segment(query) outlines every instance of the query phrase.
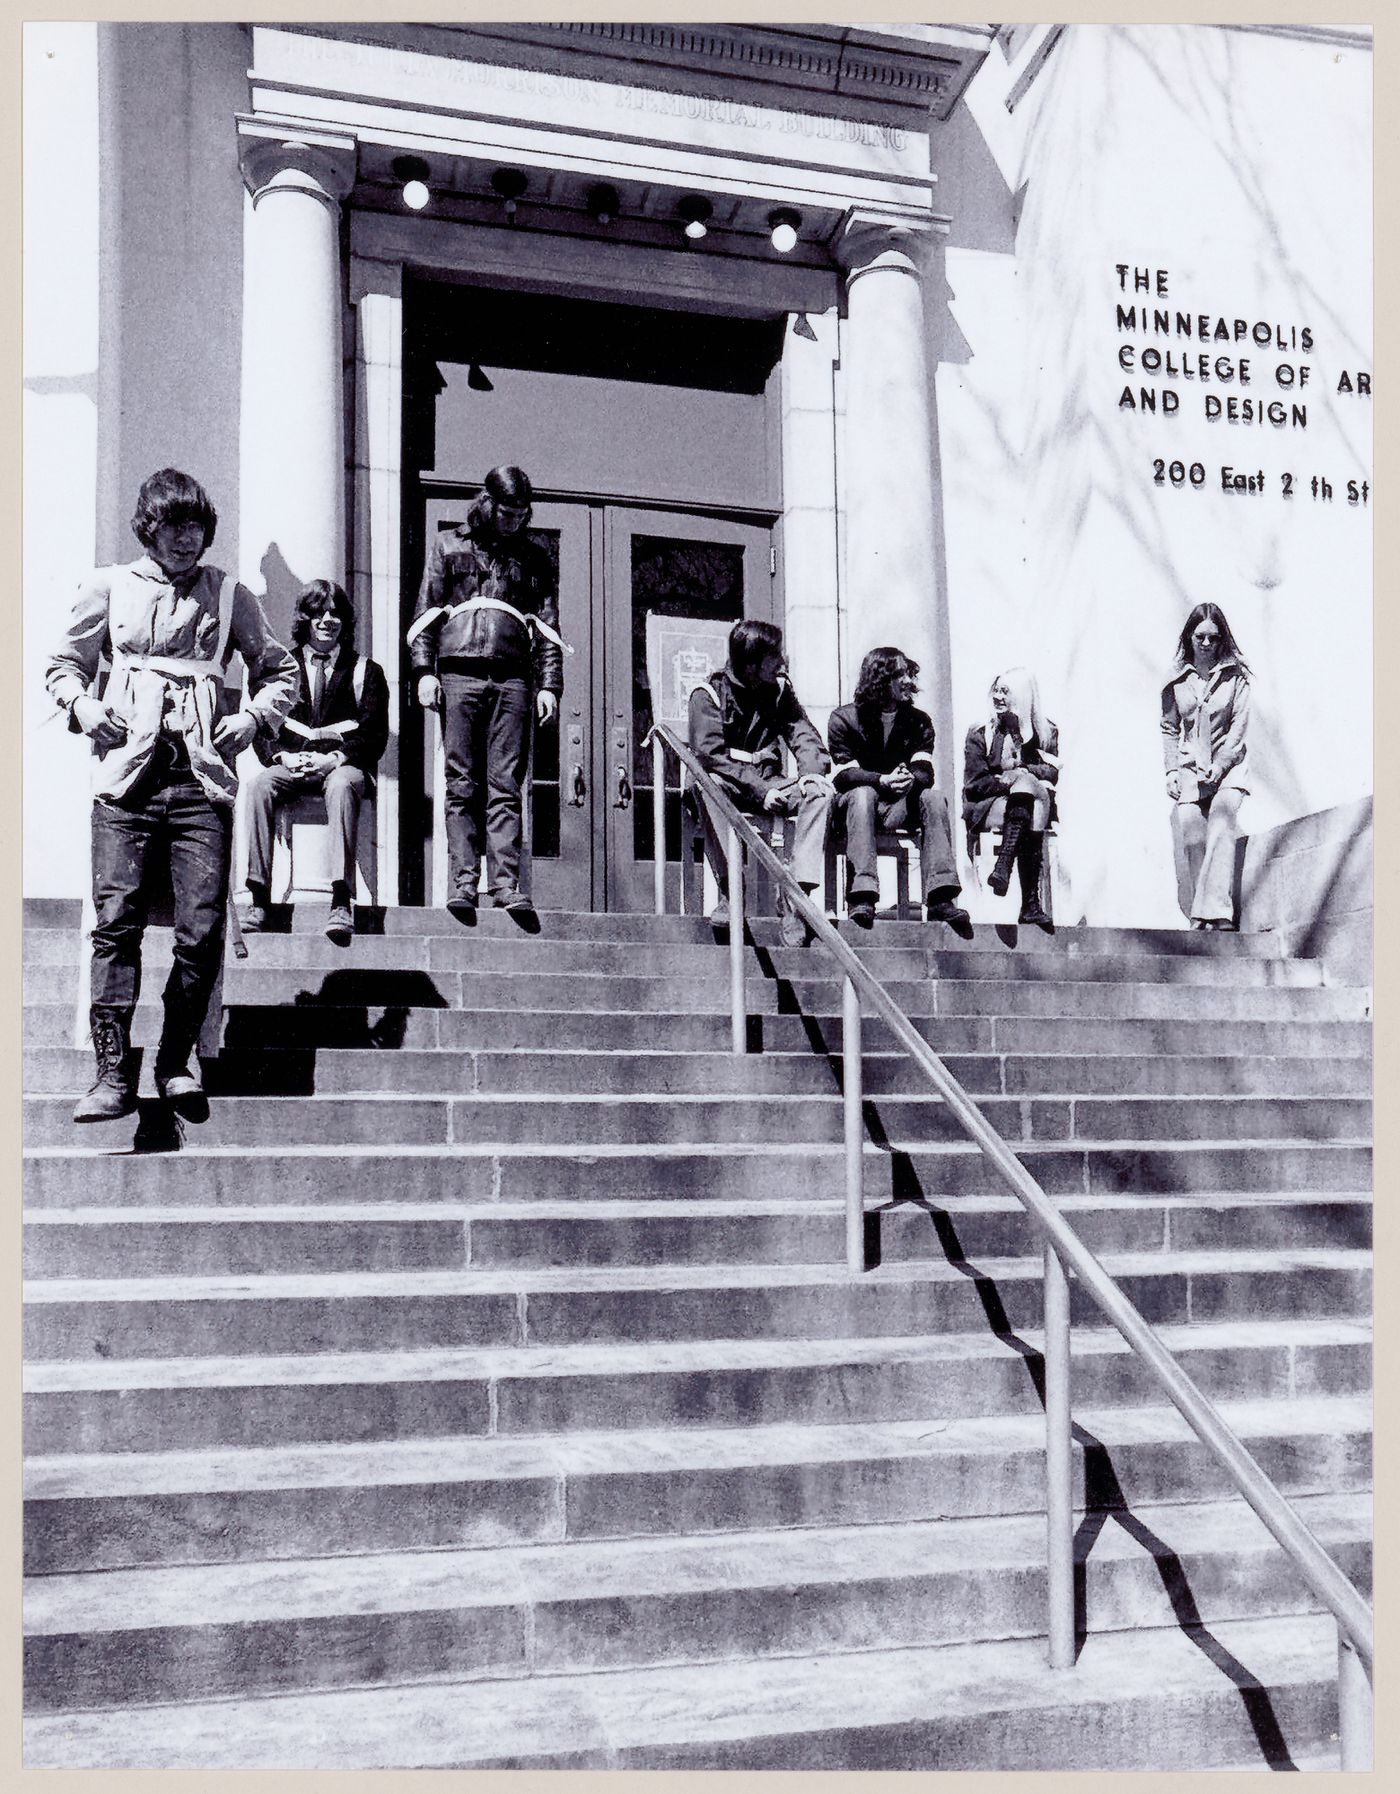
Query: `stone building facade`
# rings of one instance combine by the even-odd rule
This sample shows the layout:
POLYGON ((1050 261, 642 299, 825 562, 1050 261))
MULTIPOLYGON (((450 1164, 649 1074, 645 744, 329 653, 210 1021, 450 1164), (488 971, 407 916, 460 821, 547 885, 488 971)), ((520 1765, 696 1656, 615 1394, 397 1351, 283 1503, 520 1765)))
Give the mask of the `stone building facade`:
POLYGON ((174 463, 205 482, 222 514, 213 559, 265 592, 277 626, 304 578, 341 579, 393 691, 393 731, 377 817, 381 901, 428 901, 436 884, 432 748, 410 699, 401 640, 430 531, 458 516, 488 466, 522 463, 541 494, 536 520, 558 557, 571 658, 560 735, 537 756, 536 888, 551 907, 646 906, 646 609, 782 621, 796 685, 818 721, 849 694, 862 652, 889 639, 917 657, 939 730, 939 783, 957 785, 959 745, 1001 667, 1035 667, 1065 749, 1061 853, 1076 921, 1148 924, 1175 918, 1156 700, 1185 611, 1204 597, 1222 603, 1257 674, 1251 836, 1330 811, 1303 907, 1360 880, 1370 784, 1370 46, 1365 34, 1288 28, 405 24, 35 24, 26 41, 26 878, 32 894, 76 894, 85 883, 82 746, 48 725, 39 674, 54 622, 86 565, 129 557, 128 515, 143 475, 174 463))

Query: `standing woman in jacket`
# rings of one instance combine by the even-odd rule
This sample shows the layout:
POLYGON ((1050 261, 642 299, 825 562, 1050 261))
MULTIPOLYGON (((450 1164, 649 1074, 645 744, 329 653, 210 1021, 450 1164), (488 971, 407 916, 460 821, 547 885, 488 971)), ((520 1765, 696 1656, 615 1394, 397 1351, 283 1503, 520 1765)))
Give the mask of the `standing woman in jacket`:
POLYGON ((1234 930, 1233 879, 1239 807, 1248 790, 1246 733, 1250 706, 1250 673, 1221 609, 1212 603, 1201 603, 1190 612, 1177 643, 1175 668, 1161 692, 1161 718, 1167 793, 1173 805, 1172 822, 1179 904, 1193 929, 1234 930))
POLYGON ((971 838, 983 831, 997 802, 1005 800, 1000 848, 987 885, 999 897, 1008 890, 1013 862, 1018 874, 1022 899, 1019 922, 1051 929, 1052 920, 1040 901, 1045 832, 1055 814, 1055 788, 1059 779, 1058 730, 1043 714, 1036 682, 1030 670, 1017 666, 998 675, 989 691, 991 714, 988 722, 971 727, 965 740, 963 814, 971 838))

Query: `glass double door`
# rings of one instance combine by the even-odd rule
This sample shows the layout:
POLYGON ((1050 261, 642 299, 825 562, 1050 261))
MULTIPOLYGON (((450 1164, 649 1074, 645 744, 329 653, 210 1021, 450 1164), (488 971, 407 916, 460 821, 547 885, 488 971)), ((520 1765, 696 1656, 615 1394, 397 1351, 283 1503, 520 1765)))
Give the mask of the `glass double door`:
MULTIPOLYGON (((765 523, 582 501, 536 502, 529 533, 553 560, 558 576, 561 633, 574 651, 564 657, 564 689, 557 723, 534 730, 531 823, 532 898, 540 909, 649 910, 653 901, 652 755, 646 743, 652 720, 646 653, 648 614, 723 622, 773 615, 775 578, 771 527, 765 523)), ((425 898, 445 900, 441 757, 433 729, 425 739, 424 792, 433 791, 431 830, 422 884, 425 898)), ((462 521, 473 493, 432 495, 425 502, 423 542, 462 521)), ((673 791, 668 797, 666 833, 671 882, 678 877, 680 842, 678 801, 673 791)))

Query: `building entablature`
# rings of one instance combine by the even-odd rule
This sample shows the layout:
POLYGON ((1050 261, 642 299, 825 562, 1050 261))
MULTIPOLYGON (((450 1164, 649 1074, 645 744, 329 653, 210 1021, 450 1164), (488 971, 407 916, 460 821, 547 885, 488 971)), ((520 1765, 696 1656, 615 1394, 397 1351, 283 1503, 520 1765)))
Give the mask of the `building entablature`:
MULTIPOLYGON (((776 55, 771 39, 808 45, 808 78, 825 68, 821 110, 776 82, 728 84, 724 97, 696 92, 687 65, 664 87, 639 82, 632 64, 555 44, 548 69, 526 66, 546 53, 539 42, 518 40, 517 30, 548 38, 560 27, 414 28, 411 42, 365 41, 370 29, 253 27, 252 129, 293 139, 309 132, 349 137, 357 145, 356 210, 401 211, 395 162, 410 154, 427 162, 434 218, 447 222, 556 231, 666 248, 680 247, 684 206, 703 200, 708 253, 751 255, 765 252, 776 209, 799 216, 793 261, 829 268, 831 249, 852 212, 913 224, 934 219, 928 127, 937 99, 976 64, 959 61, 939 75, 950 48, 943 32, 926 42, 909 28, 859 32, 831 26, 796 32, 687 31, 680 35, 725 45, 733 57, 741 37, 776 55), (881 57, 889 81, 855 79, 856 53, 881 57), (615 190, 616 203, 600 218, 595 196, 601 182, 615 190), (907 63, 925 69, 926 84, 916 107, 907 63), (499 189, 504 170, 519 189, 506 200, 499 189)), ((953 50, 980 61, 976 30, 952 30, 953 50)))

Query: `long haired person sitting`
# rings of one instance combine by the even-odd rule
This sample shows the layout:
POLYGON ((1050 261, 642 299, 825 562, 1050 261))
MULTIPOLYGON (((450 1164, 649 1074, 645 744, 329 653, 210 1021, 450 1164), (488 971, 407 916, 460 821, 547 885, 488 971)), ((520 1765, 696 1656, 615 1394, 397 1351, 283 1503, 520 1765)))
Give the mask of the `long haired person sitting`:
POLYGON ((960 891, 947 798, 935 789, 934 726, 931 717, 913 702, 920 667, 896 647, 873 648, 862 660, 854 701, 831 712, 827 738, 833 763, 833 820, 844 841, 850 880, 848 913, 859 926, 872 927, 879 890, 877 850, 878 832, 905 830, 919 841, 922 896, 927 920, 948 923, 962 938, 972 938, 971 920, 955 901, 960 891))
POLYGON ((386 678, 376 662, 355 655, 355 614, 344 589, 328 580, 313 580, 299 594, 291 632, 298 672, 298 699, 274 742, 255 745, 263 765, 248 786, 248 890, 253 902, 242 925, 253 932, 266 926, 275 813, 280 805, 309 792, 323 795, 331 838, 331 907, 325 933, 338 944, 347 944, 353 936, 352 902, 360 799, 372 790, 375 769, 387 743, 389 698, 386 678))

